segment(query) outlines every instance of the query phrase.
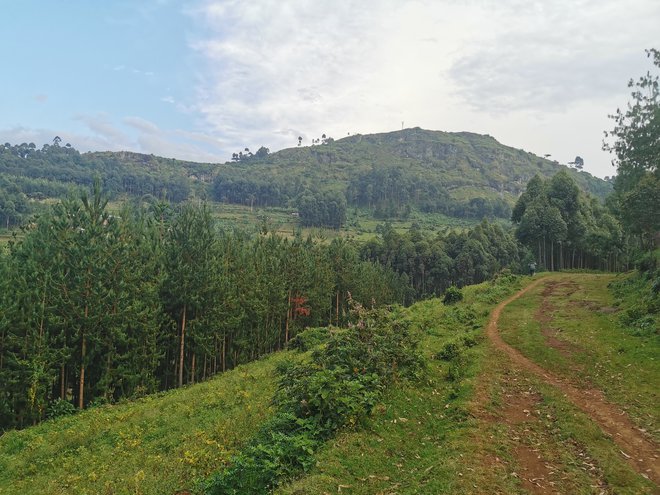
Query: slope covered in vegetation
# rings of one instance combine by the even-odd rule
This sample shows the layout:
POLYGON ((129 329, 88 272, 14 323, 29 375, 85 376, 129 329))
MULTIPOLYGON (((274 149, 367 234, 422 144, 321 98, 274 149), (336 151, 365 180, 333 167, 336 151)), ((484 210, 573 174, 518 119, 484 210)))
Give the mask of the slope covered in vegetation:
MULTIPOLYGON (((594 485, 606 493, 653 493, 653 485, 628 466, 627 459, 590 418, 549 385, 521 370, 512 368, 506 357, 486 343, 483 330, 491 308, 533 280, 504 274, 491 282, 463 288, 461 301, 446 305, 437 299, 423 301, 391 315, 420 339, 418 350, 408 349, 425 363, 419 374, 395 377, 391 385, 374 395, 360 395, 374 377, 358 369, 361 387, 328 378, 338 373, 356 373, 309 361, 309 349, 323 349, 334 334, 324 329, 312 329, 295 340, 294 347, 194 386, 112 406, 97 407, 69 417, 55 419, 27 429, 5 433, 0 440, 0 493, 178 493, 204 493, 212 474, 241 467, 243 475, 234 479, 247 483, 257 453, 277 462, 264 464, 278 474, 276 494, 351 493, 526 493, 543 485, 565 493, 588 493, 594 485), (336 425, 344 409, 349 420, 334 438, 325 432, 320 443, 307 443, 300 432, 285 441, 273 399, 280 373, 286 419, 289 405, 328 420, 324 425, 336 425), (310 395, 305 403, 286 402, 300 392, 323 391, 323 395, 310 395), (324 373, 306 383, 310 364, 324 373), (542 463, 532 462, 539 455, 542 463)), ((655 437, 657 422, 652 385, 657 379, 657 335, 627 326, 625 316, 635 303, 608 293, 605 286, 611 275, 566 274, 546 279, 533 292, 506 307, 500 323, 504 338, 530 357, 557 373, 566 373, 576 386, 601 386, 610 401, 627 411, 637 426, 655 437), (543 311, 552 311, 553 321, 567 330, 550 338, 543 311), (619 373, 633 366, 644 373, 619 373), (606 310, 594 312, 584 301, 606 310), (565 289, 575 290, 567 299, 565 289)), ((336 357, 351 356, 350 348, 330 344, 336 357)), ((638 297, 648 288, 637 288, 638 297)))
MULTIPOLYGON (((348 205, 370 208, 376 216, 387 217, 406 215, 412 207, 427 212, 439 212, 458 217, 509 216, 511 206, 528 181, 536 174, 549 177, 565 167, 527 152, 502 145, 492 137, 469 133, 448 133, 415 128, 380 134, 351 136, 320 145, 287 149, 261 157, 251 157, 218 169, 213 188, 213 196, 216 200, 264 206, 279 206, 292 202, 296 205, 332 202, 332 197, 321 197, 318 192, 335 193, 334 201, 345 200, 348 205)), ((610 184, 586 173, 571 169, 570 173, 584 190, 602 198, 611 190, 610 184)))
MULTIPOLYGON (((24 430, 7 432, 0 437, 0 493, 95 493, 100 492, 157 494, 188 490, 200 494, 210 475, 230 463, 256 432, 275 413, 271 401, 275 393, 277 369, 294 371, 284 375, 285 395, 290 398, 310 364, 308 351, 333 337, 326 331, 312 331, 292 343, 297 350, 280 352, 254 363, 243 365, 204 383, 111 406, 94 407, 76 415, 54 419, 24 430)), ((519 286, 518 280, 506 277, 497 283, 489 283, 478 289, 466 289, 467 301, 450 307, 434 299, 394 313, 387 319, 394 346, 381 348, 382 357, 369 362, 365 353, 356 348, 357 354, 341 344, 334 347, 336 359, 357 359, 355 366, 378 366, 386 373, 396 372, 393 391, 402 386, 432 390, 443 396, 463 394, 457 387, 465 372, 462 364, 453 367, 453 381, 435 375, 419 379, 397 377, 399 366, 392 368, 392 358, 402 352, 416 363, 419 358, 427 362, 441 349, 478 349, 481 340, 479 327, 492 303, 519 286), (405 326, 415 335, 423 336, 419 350, 409 346, 399 330, 405 326), (478 293, 479 305, 473 306, 473 293, 478 293)), ((342 404, 348 414, 343 428, 359 430, 366 419, 364 412, 374 412, 380 416, 389 406, 390 396, 374 389, 364 402, 358 392, 375 380, 371 369, 367 374, 360 369, 356 376, 361 377, 362 385, 356 388, 341 380, 315 378, 327 403, 318 403, 323 414, 334 414, 326 425, 340 420, 337 405, 342 404)), ((443 375, 452 365, 441 360, 431 366, 443 375)), ((350 369, 327 369, 331 379, 337 373, 355 373, 350 369)), ((405 359, 398 362, 402 370, 407 366, 405 359)), ((311 401, 308 406, 312 411, 315 406, 311 401)))
MULTIPOLYGON (((381 134, 351 136, 336 140, 327 139, 324 144, 287 149, 271 154, 264 148, 237 161, 220 164, 195 163, 128 152, 106 152, 80 153, 69 144, 63 145, 56 140, 39 148, 33 143, 0 145, 0 224, 6 226, 17 225, 40 199, 64 197, 70 188, 91 185, 95 177, 99 177, 105 190, 113 197, 154 197, 179 202, 193 197, 259 207, 285 206, 300 211, 302 225, 323 225, 335 228, 345 220, 345 206, 363 207, 379 218, 407 216, 413 208, 425 212, 439 212, 454 217, 481 219, 484 215, 508 218, 514 201, 529 179, 538 174, 546 178, 566 167, 524 151, 504 146, 491 137, 468 133, 447 133, 416 128, 381 134)), ((601 198, 611 190, 611 185, 586 173, 569 170, 582 189, 601 198)))

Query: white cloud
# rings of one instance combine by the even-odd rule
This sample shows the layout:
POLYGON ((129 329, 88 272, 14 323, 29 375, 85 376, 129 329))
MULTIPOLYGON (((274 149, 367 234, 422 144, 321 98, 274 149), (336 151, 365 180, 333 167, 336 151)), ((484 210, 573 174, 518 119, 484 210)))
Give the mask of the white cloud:
POLYGON ((132 151, 199 162, 225 162, 228 158, 225 150, 228 144, 204 132, 195 132, 179 129, 162 129, 152 122, 137 116, 126 117, 118 124, 105 114, 79 115, 75 118, 86 126, 82 132, 70 132, 61 130, 28 128, 19 126, 0 130, 0 141, 14 143, 33 142, 39 147, 45 143, 50 143, 57 134, 64 143, 69 143, 80 152, 93 151, 132 151))
POLYGON ((144 133, 151 134, 160 132, 160 130, 156 124, 145 119, 139 117, 131 116, 123 119, 124 123, 144 133))
POLYGON ((576 153, 593 157, 586 168, 600 175, 610 175, 609 160, 599 149, 604 117, 626 101, 626 81, 648 69, 642 51, 656 41, 660 14, 660 3, 651 0, 553 1, 401 1, 389 0, 318 2, 306 0, 274 1, 205 0, 197 3, 191 14, 205 29, 190 45, 205 61, 197 94, 197 109, 213 134, 221 136, 235 147, 267 145, 272 149, 295 145, 300 134, 306 142, 325 133, 337 138, 349 133, 390 131, 404 124, 442 130, 468 130, 493 134, 506 144, 572 159, 576 153), (566 142, 566 120, 583 123, 570 134, 570 143, 566 142), (599 162, 603 169, 589 168, 599 162))
POLYGON ((107 143, 105 149, 128 149, 130 141, 129 136, 115 125, 107 114, 102 113, 94 115, 80 114, 74 118, 87 126, 97 137, 101 141, 107 143))

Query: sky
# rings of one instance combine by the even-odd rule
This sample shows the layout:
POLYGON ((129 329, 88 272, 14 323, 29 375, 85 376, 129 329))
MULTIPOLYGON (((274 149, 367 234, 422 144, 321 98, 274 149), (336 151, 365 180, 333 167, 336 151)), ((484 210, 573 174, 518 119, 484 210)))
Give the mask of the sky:
POLYGON ((3 24, 0 30, 0 142, 45 144, 57 136, 81 151, 127 150, 195 161, 226 162, 236 151, 266 146, 272 151, 297 145, 299 135, 306 146, 323 134, 339 139, 349 134, 386 132, 412 127, 454 132, 465 131, 491 135, 504 144, 566 163, 581 155, 585 170, 601 178, 615 174, 610 155, 602 150, 603 132, 614 128, 609 115, 629 102, 628 81, 653 69, 644 49, 660 47, 660 0, 430 0, 122 0, 50 2, 23 0, 3 3, 3 24))

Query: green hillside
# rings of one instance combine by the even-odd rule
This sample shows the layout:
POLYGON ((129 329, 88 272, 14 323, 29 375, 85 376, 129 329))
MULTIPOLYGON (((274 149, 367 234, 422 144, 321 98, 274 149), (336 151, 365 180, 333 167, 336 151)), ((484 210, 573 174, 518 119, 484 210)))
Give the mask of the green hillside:
MULTIPOLYGON (((271 399, 275 391, 278 369, 282 364, 304 360, 308 353, 300 351, 284 351, 222 374, 203 383, 116 405, 91 408, 72 416, 51 420, 21 431, 9 431, 0 436, 0 494, 84 494, 101 493, 124 494, 161 494, 189 490, 193 493, 202 493, 202 482, 227 463, 273 413, 271 399)), ((471 347, 481 340, 478 329, 495 300, 519 287, 519 281, 504 280, 499 283, 487 283, 466 289, 466 301, 454 307, 446 307, 437 299, 420 303, 406 310, 403 317, 410 321, 413 331, 424 333, 422 353, 427 362, 447 343, 465 338, 471 347)), ((390 402, 404 390, 435 391, 439 400, 454 400, 461 385, 444 379, 449 363, 434 361, 429 378, 422 383, 405 380, 394 388, 394 396, 386 396, 381 404, 376 406, 379 416, 391 407, 390 402)), ((473 350, 481 355, 483 346, 479 345, 473 350)), ((465 400, 465 390, 459 392, 465 400)), ((448 421, 456 419, 450 414, 448 421)))
MULTIPOLYGON (((177 202, 192 198, 202 198, 254 208, 282 207, 301 212, 300 223, 304 226, 322 226, 335 228, 346 223, 346 208, 357 208, 378 219, 393 218, 405 219, 415 212, 439 214, 454 218, 479 220, 485 216, 508 219, 515 200, 535 173, 547 178, 567 167, 523 151, 500 144, 492 137, 469 133, 449 133, 416 128, 380 134, 349 136, 338 140, 326 139, 323 144, 285 149, 274 153, 264 151, 242 154, 240 159, 222 164, 196 163, 129 152, 102 152, 80 153, 69 144, 63 146, 59 142, 39 148, 33 143, 0 145, 0 226, 16 226, 48 198, 63 198, 71 188, 89 187, 95 177, 100 177, 105 191, 116 199, 136 197, 151 201, 162 199, 177 202)), ((611 184, 580 171, 568 170, 582 189, 602 199, 611 189, 611 184)))
MULTIPOLYGON (((351 493, 527 493, 535 486, 551 486, 560 493, 592 493, 594 486, 605 493, 653 493, 653 484, 626 463, 625 451, 601 433, 597 424, 549 384, 514 366, 485 340, 484 329, 492 307, 532 281, 529 277, 504 276, 495 281, 463 289, 464 301, 449 307, 437 299, 416 303, 401 315, 422 338, 420 351, 428 367, 422 378, 398 380, 375 405, 368 419, 345 429, 319 449, 305 476, 279 486, 277 494, 351 493), (533 458, 525 457, 526 448, 535 453, 533 458), (538 455, 542 463, 531 462, 538 455)), ((71 417, 56 419, 25 430, 5 433, 0 439, 0 493, 77 494, 105 493, 124 494, 203 493, 203 483, 211 474, 228 465, 272 414, 277 371, 285 363, 306 361, 307 351, 285 351, 223 374, 204 383, 118 405, 93 408, 71 417)), ((608 275, 562 274, 538 280, 536 289, 505 308, 501 324, 504 338, 530 358, 582 388, 591 376, 610 402, 626 410, 637 427, 657 438, 657 412, 652 384, 658 380, 657 336, 650 331, 638 333, 608 307, 619 306, 623 315, 635 302, 614 298, 605 285, 614 279, 615 295, 623 284, 629 289, 638 279, 608 275), (563 335, 550 338, 544 326, 567 321, 588 323, 586 328, 574 322, 563 335), (639 371, 627 374, 616 371, 633 367, 639 371)), ((648 286, 635 288, 637 295, 647 294, 648 286)))
MULTIPOLYGON (((453 133, 412 128, 388 133, 349 136, 326 144, 285 149, 262 158, 253 158, 230 165, 234 170, 250 170, 260 178, 276 178, 285 177, 294 182, 300 177, 307 177, 323 186, 346 185, 358 174, 368 171, 372 168, 399 168, 406 174, 418 174, 421 179, 439 180, 454 198, 488 197, 502 194, 514 197, 521 193, 529 180, 536 174, 546 178, 567 167, 525 151, 501 144, 491 136, 464 132, 453 133)), ((610 184, 587 173, 570 168, 573 177, 584 190, 601 198, 611 191, 610 184)))

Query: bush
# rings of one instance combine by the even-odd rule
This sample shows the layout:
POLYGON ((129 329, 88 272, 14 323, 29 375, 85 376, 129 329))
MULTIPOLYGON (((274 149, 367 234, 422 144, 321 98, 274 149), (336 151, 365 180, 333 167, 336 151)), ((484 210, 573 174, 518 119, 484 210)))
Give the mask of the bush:
POLYGON ((461 347, 458 343, 454 342, 447 342, 443 347, 436 355, 436 358, 442 360, 446 361, 450 361, 454 359, 460 355, 461 351, 461 347))
POLYGON ((520 288, 520 277, 503 270, 498 276, 489 282, 483 287, 478 290, 476 298, 480 301, 490 304, 494 304, 500 301, 520 288))
MULTIPOLYGON (((394 312, 383 310, 367 310, 355 304, 352 313, 357 322, 344 331, 326 334, 327 345, 315 347, 311 362, 298 364, 286 363, 278 366, 280 381, 274 400, 277 410, 274 418, 263 426, 244 450, 232 458, 230 466, 212 477, 206 486, 208 494, 267 494, 280 482, 312 467, 314 453, 322 442, 333 436, 338 429, 358 425, 369 415, 387 386, 399 377, 418 377, 424 369, 424 362, 418 348, 418 336, 410 331, 409 324, 394 312)), ((314 331, 298 340, 302 346, 308 345, 324 332, 314 331)))
POLYGON ((298 334, 289 341, 287 345, 288 348, 297 350, 304 352, 312 349, 328 341, 330 336, 331 330, 327 327, 316 327, 314 328, 308 328, 298 334))
POLYGON ((466 306, 462 305, 452 307, 445 315, 445 320, 455 326, 460 326, 468 328, 476 328, 480 327, 477 314, 473 306, 469 305, 466 306))
POLYGON ((469 348, 476 346, 479 342, 480 338, 480 336, 474 336, 468 335, 463 337, 463 343, 464 347, 469 348))
POLYGON ((59 398, 49 403, 46 410, 46 415, 47 419, 52 419, 64 416, 72 415, 76 413, 76 409, 74 405, 70 402, 63 399, 59 398))
POLYGON ((460 381, 463 376, 464 372, 464 364, 459 360, 451 363, 448 370, 446 377, 448 381, 456 382, 460 381))
POLYGON ((443 304, 448 305, 455 304, 463 299, 463 294, 461 290, 457 287, 452 285, 444 291, 443 304))

